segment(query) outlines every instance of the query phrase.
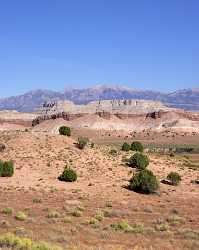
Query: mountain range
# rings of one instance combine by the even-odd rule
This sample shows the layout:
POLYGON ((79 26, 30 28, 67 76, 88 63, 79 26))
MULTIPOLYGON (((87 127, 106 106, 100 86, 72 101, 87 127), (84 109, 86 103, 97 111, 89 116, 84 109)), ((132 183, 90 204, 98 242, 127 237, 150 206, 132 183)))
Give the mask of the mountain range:
POLYGON ((26 112, 32 112, 41 105, 45 102, 63 100, 68 100, 72 101, 76 104, 86 104, 91 101, 99 100, 116 99, 135 99, 154 100, 163 102, 167 106, 193 111, 199 111, 199 89, 191 89, 191 88, 179 90, 174 92, 166 93, 156 91, 146 90, 141 90, 119 86, 114 87, 112 86, 103 86, 99 85, 94 87, 80 89, 74 88, 66 89, 62 92, 53 91, 49 90, 43 90, 41 89, 28 92, 22 95, 14 96, 9 97, 0 99, 0 110, 14 110, 26 112))

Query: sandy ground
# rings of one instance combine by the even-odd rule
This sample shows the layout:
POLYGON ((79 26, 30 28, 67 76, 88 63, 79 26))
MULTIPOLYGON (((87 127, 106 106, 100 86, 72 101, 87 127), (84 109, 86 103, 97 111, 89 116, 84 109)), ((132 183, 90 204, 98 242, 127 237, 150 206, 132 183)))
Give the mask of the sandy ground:
MULTIPOLYGON (((96 137, 95 132, 88 135, 99 142, 94 148, 87 148, 80 150, 75 146, 76 138, 81 134, 88 134, 89 130, 84 131, 74 130, 74 137, 70 138, 46 132, 30 130, 30 132, 10 131, 0 132, 0 143, 6 144, 6 150, 0 153, 0 160, 13 160, 15 165, 15 175, 10 178, 0 178, 0 208, 10 207, 14 209, 13 215, 6 215, 0 212, 0 233, 13 232, 30 237, 37 240, 45 240, 63 246, 76 246, 80 249, 133 249, 137 247, 142 247, 137 249, 199 249, 199 215, 198 211, 199 193, 198 185, 190 182, 199 178, 199 172, 184 166, 184 156, 171 157, 167 155, 149 154, 151 160, 149 168, 155 173, 160 180, 165 178, 170 171, 177 171, 182 177, 182 181, 178 187, 161 184, 158 193, 153 195, 145 195, 132 192, 125 188, 135 170, 126 166, 122 160, 124 157, 128 157, 133 154, 119 151, 116 157, 109 154, 111 147, 107 140, 116 138, 114 143, 123 142, 124 138, 106 134, 96 137), (127 233, 113 230, 110 225, 122 220, 128 220, 129 224, 142 223, 144 229, 138 233, 127 233), (78 172, 78 180, 74 183, 68 183, 60 182, 57 178, 67 164, 78 172), (95 225, 88 223, 98 211, 103 211, 106 215, 103 220, 95 225), (19 221, 14 218, 17 211, 24 211, 27 215, 27 220, 19 221), (48 218, 48 213, 52 210, 58 212, 58 215, 52 218, 48 218), (170 223, 173 216, 181 218, 178 222, 170 223), (78 208, 82 212, 78 218, 74 213, 78 208), (157 225, 165 226, 166 230, 161 230, 157 225), (66 223, 66 217, 71 219, 66 223), (35 198, 40 201, 34 202, 35 198)), ((186 136, 176 135, 176 140, 182 143, 191 141, 198 142, 198 136, 190 134, 186 136)), ((172 134, 168 137, 160 135, 155 138, 158 142, 174 142, 172 134)), ((154 134, 148 136, 149 141, 153 138, 154 134)), ((196 154, 194 160, 199 161, 199 157, 196 154)), ((142 139, 147 141, 147 137, 143 135, 142 139)), ((129 140, 135 139, 131 134, 129 140)), ((52 129, 56 128, 51 123, 52 129)))

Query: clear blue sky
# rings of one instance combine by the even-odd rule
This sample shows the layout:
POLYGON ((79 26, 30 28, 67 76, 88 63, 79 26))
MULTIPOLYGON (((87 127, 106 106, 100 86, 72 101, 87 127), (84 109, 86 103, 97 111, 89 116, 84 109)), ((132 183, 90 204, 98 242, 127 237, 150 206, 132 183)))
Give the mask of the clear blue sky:
POLYGON ((44 88, 55 90, 63 90, 66 86, 86 87, 98 84, 113 84, 124 85, 135 88, 153 89, 166 91, 175 89, 199 86, 199 0, 193 0, 60 0, 1 0, 0 5, 0 96, 6 96, 19 94, 32 89, 44 88))

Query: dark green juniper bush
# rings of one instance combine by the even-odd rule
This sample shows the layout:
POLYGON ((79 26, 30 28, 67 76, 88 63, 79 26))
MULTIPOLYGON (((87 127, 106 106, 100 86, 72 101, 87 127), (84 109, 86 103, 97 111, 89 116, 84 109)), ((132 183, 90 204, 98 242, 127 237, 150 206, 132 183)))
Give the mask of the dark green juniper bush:
POLYGON ((0 177, 9 177, 13 176, 14 172, 14 165, 12 161, 6 161, 4 162, 0 160, 0 177))
POLYGON ((116 156, 117 154, 117 150, 116 149, 111 149, 109 152, 109 154, 113 155, 111 156, 116 156))
POLYGON ((146 169, 137 173, 130 179, 129 184, 129 189, 137 192, 144 193, 148 194, 153 193, 159 188, 159 182, 156 177, 153 173, 152 171, 146 169))
POLYGON ((130 144, 129 144, 126 142, 124 142, 122 146, 122 151, 124 151, 128 152, 131 148, 130 144))
POLYGON ((175 186, 179 184, 181 180, 181 176, 176 172, 171 172, 167 175, 167 179, 171 182, 171 184, 175 186))
POLYGON ((131 146, 131 150, 134 151, 143 152, 144 151, 144 147, 143 147, 142 143, 139 142, 139 141, 136 141, 132 142, 131 146))
POLYGON ((73 169, 66 167, 63 172, 58 178, 60 181, 71 182, 73 182, 77 180, 77 175, 76 171, 73 170, 73 169))
POLYGON ((80 137, 78 139, 77 145, 79 149, 84 149, 87 144, 88 144, 89 140, 88 138, 80 137))

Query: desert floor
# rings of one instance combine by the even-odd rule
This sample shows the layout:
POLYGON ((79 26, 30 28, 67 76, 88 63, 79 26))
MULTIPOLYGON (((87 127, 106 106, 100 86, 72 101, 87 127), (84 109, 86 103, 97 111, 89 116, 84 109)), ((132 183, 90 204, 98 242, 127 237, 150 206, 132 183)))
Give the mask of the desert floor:
POLYGON ((147 153, 151 160, 148 168, 154 172, 160 181, 165 178, 170 171, 176 171, 183 177, 179 186, 160 184, 160 190, 155 194, 149 195, 139 194, 127 189, 128 181, 136 170, 125 165, 123 159, 131 156, 133 152, 124 152, 119 149, 124 141, 140 140, 146 145, 156 145, 160 146, 165 145, 192 145, 197 148, 199 144, 199 136, 194 134, 163 132, 165 133, 146 133, 127 135, 118 132, 94 132, 87 130, 72 130, 72 138, 46 132, 26 131, 0 131, 0 143, 6 144, 6 149, 0 153, 0 160, 14 160, 15 172, 14 177, 0 177, 0 234, 11 232, 21 237, 28 237, 38 241, 45 241, 62 247, 66 249, 96 249, 100 250, 113 249, 155 249, 159 250, 176 249, 199 249, 199 185, 192 182, 199 178, 199 154, 177 154, 173 157, 166 153, 147 153), (60 182, 57 178, 61 173, 66 165, 70 166, 78 172, 78 182, 70 183, 60 182), (95 143, 94 148, 85 147, 82 151, 75 146, 76 138, 81 135, 90 137, 95 143), (130 232, 123 230, 116 230, 113 226, 125 220, 134 230, 130 232), (25 220, 18 220, 15 216, 20 211, 26 215, 25 220), (1 211, 8 207, 13 209, 12 214, 6 214, 1 211), (117 155, 110 155, 111 148, 117 148, 117 155))

